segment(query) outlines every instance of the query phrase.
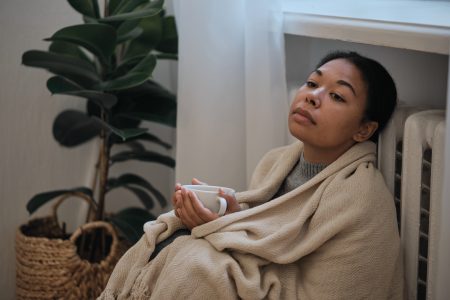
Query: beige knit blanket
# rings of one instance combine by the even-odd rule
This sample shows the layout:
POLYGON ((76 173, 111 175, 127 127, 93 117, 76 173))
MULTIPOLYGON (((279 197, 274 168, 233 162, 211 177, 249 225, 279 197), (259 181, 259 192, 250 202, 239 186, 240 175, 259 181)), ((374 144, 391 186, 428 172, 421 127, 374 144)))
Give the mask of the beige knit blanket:
POLYGON ((357 144, 305 184, 282 196, 269 201, 297 161, 302 150, 302 144, 298 142, 288 146, 273 150, 265 156, 256 168, 249 191, 236 194, 239 202, 251 208, 225 216, 214 221, 194 228, 192 235, 180 237, 160 252, 156 258, 147 262, 156 244, 183 226, 171 211, 155 220, 144 225, 145 233, 139 242, 124 255, 117 265, 100 299, 317 299, 403 299, 402 261, 393 200, 379 171, 374 167, 375 145, 370 142, 357 144))

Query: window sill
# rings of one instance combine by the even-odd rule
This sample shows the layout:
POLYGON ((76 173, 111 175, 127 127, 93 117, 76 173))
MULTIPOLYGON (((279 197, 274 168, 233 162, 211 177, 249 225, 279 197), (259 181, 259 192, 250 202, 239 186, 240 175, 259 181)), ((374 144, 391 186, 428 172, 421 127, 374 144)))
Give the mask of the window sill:
POLYGON ((438 1, 350 1, 326 1, 314 2, 310 0, 297 1, 293 0, 285 0, 283 5, 284 23, 284 32, 289 34, 340 40, 429 52, 449 55, 450 50, 450 3, 438 1))

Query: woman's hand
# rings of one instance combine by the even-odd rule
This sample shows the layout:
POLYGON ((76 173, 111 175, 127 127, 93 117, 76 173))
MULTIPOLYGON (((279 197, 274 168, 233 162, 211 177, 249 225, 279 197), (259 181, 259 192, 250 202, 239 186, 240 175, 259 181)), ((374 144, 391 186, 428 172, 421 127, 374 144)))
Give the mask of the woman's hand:
MULTIPOLYGON (((172 198, 175 213, 177 217, 179 217, 183 224, 190 229, 214 220, 220 217, 219 215, 204 207, 194 192, 185 189, 178 183, 175 188, 175 192, 172 198)), ((224 198, 227 202, 227 209, 225 214, 229 214, 235 212, 242 210, 234 196, 234 195, 225 194, 223 190, 219 190, 219 196, 224 198)), ((204 184, 196 179, 192 179, 192 184, 204 184)))
MULTIPOLYGON (((172 197, 172 203, 174 210, 176 216, 179 217, 176 210, 177 206, 177 199, 176 195, 177 191, 181 190, 181 185, 180 183, 176 183, 175 187, 175 191, 172 197)), ((194 178, 193 178, 191 182, 193 186, 194 185, 208 185, 207 183, 199 181, 198 179, 194 178)))

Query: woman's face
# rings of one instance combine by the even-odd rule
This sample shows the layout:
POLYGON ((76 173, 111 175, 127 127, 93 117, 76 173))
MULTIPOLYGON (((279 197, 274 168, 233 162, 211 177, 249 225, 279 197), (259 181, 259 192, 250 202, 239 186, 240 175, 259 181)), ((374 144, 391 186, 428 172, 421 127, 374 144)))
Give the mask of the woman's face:
POLYGON ((351 63, 344 59, 335 59, 323 65, 310 74, 305 84, 300 87, 290 108, 289 121, 289 127, 291 134, 304 143, 306 147, 313 147, 318 150, 344 152, 355 143, 370 138, 371 133, 367 138, 361 136, 361 132, 367 129, 363 120, 367 94, 367 89, 359 70, 351 63))

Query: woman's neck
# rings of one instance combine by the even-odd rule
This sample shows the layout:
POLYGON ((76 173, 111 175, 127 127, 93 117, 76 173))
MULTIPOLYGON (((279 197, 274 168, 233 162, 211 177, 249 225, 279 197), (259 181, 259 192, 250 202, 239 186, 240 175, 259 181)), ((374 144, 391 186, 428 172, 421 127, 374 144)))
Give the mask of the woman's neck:
POLYGON ((312 163, 327 164, 327 165, 332 163, 354 145, 356 142, 344 144, 338 147, 328 148, 321 147, 317 147, 313 145, 304 144, 303 154, 304 152, 304 158, 307 162, 312 163))

